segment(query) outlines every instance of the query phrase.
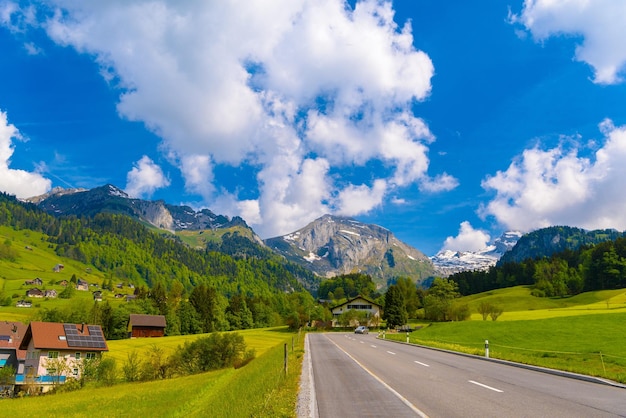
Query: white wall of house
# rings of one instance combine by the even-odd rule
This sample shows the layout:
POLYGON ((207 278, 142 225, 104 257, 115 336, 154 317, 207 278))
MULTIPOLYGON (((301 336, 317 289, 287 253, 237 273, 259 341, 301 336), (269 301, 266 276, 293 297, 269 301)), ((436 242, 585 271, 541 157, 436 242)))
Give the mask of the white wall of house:
POLYGON ((333 326, 338 326, 337 321, 340 315, 352 309, 361 312, 366 312, 368 320, 368 325, 371 325, 373 319, 378 318, 378 324, 380 321, 380 315, 381 315, 379 306, 362 298, 356 298, 356 299, 333 308, 331 312, 333 316, 333 326))
POLYGON ((87 358, 95 358, 98 354, 95 352, 83 351, 74 349, 70 350, 48 349, 39 350, 35 349, 32 339, 27 349, 24 374, 33 377, 50 375, 57 376, 59 373, 51 373, 51 363, 61 358, 68 367, 62 374, 68 378, 72 377, 76 378, 80 377, 82 361, 87 358))

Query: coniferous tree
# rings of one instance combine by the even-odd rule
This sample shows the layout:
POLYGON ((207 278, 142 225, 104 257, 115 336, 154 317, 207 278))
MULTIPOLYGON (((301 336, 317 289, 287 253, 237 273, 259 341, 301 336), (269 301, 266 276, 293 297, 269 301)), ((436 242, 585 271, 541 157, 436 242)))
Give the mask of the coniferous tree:
POLYGON ((387 323, 387 327, 392 328, 406 324, 408 317, 405 305, 404 297, 400 288, 396 285, 392 285, 388 289, 385 295, 385 304, 383 316, 387 323))

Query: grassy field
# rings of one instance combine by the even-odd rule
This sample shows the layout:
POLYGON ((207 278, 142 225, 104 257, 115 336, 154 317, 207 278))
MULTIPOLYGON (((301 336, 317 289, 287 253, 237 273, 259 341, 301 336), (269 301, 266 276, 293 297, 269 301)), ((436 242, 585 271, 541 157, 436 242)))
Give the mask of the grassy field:
MULTIPOLYGON (((473 312, 482 300, 501 305, 506 311, 495 321, 483 321, 481 315, 475 313, 469 321, 441 323, 420 322, 423 328, 410 334, 410 342, 430 346, 479 355, 484 355, 485 340, 489 341, 491 357, 596 376, 626 383, 626 289, 590 292, 569 298, 536 298, 530 295, 530 288, 521 286, 507 289, 502 289, 462 298, 473 312)), ((406 341, 406 334, 388 334, 388 338, 406 341)))
MULTIPOLYGON (((55 283, 64 280, 69 280, 74 275, 92 284, 102 285, 104 274, 89 266, 67 258, 57 256, 41 234, 36 232, 23 230, 15 231, 9 228, 0 226, 0 244, 10 239, 12 247, 18 254, 17 263, 6 260, 0 260, 0 292, 12 297, 12 302, 10 306, 0 306, 0 320, 20 321, 26 323, 33 319, 40 308, 66 308, 73 309, 80 305, 86 305, 91 306, 93 299, 92 291, 100 289, 94 286, 88 291, 76 291, 71 299, 51 298, 26 298, 25 294, 30 288, 37 287, 42 290, 54 289, 59 293, 65 288, 55 283), (31 300, 33 308, 19 308, 15 306, 16 302, 21 299, 31 300), (25 285, 25 281, 40 278, 43 282, 42 286, 25 285), (58 264, 64 264, 64 269, 59 272, 54 272, 53 267, 58 264)), ((124 303, 123 300, 114 298, 114 292, 104 291, 104 298, 113 305, 124 303)), ((120 293, 132 293, 132 288, 114 289, 120 293)))
MULTIPOLYGON (((0 406, 3 416, 37 417, 42 416, 89 417, 130 417, 159 416, 176 417, 180 416, 243 417, 288 417, 295 416, 296 399, 303 352, 303 335, 289 333, 282 329, 253 330, 240 332, 244 337, 247 345, 257 351, 257 358, 240 369, 228 369, 179 378, 143 383, 121 384, 103 388, 86 388, 77 392, 63 393, 45 397, 2 400, 0 406), (284 372, 284 343, 288 348, 288 372, 284 372)), ((157 339, 114 341, 110 342, 111 356, 117 359, 119 352, 139 351, 155 343, 166 349, 172 350, 186 340, 197 336, 183 337, 168 337, 157 339)))

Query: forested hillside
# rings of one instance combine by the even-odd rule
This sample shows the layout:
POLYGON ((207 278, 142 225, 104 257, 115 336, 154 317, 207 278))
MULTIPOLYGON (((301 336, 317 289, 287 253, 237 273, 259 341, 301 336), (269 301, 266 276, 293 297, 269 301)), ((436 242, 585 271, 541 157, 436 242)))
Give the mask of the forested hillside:
POLYGON ((575 249, 569 249, 547 256, 532 258, 528 258, 521 262, 509 262, 492 268, 485 272, 464 272, 451 275, 450 279, 456 282, 462 295, 469 295, 500 288, 522 285, 532 285, 534 296, 561 296, 574 295, 587 291, 626 288, 626 238, 620 237, 614 240, 604 240, 596 244, 588 244, 579 246, 575 249))
MULTIPOLYGON (((285 320, 299 322, 298 309, 302 309, 313 299, 306 289, 316 289, 318 280, 312 273, 289 263, 245 238, 232 234, 225 237, 222 243, 201 251, 188 247, 170 233, 157 233, 124 215, 98 214, 91 218, 54 218, 31 204, 25 204, 6 194, 0 194, 0 224, 18 230, 29 230, 43 233, 49 248, 59 256, 76 260, 102 272, 109 279, 102 283, 104 289, 113 282, 133 283, 139 300, 147 300, 116 314, 106 302, 97 312, 91 312, 88 319, 98 318, 110 338, 123 336, 121 321, 131 310, 168 315, 169 333, 183 333, 273 325, 285 320), (116 320, 115 325, 105 323, 116 320)), ((43 312, 44 319, 61 320, 61 312, 43 312)), ((10 245, 5 254, 0 250, 0 257, 11 257, 10 245)))
POLYGON ((568 250, 575 250, 582 246, 597 244, 606 241, 612 241, 624 236, 624 233, 618 231, 613 229, 597 230, 588 231, 580 228, 565 226, 553 226, 534 231, 523 235, 512 249, 504 253, 496 265, 500 266, 513 262, 518 263, 528 259, 534 259, 538 257, 548 257, 553 254, 568 250))

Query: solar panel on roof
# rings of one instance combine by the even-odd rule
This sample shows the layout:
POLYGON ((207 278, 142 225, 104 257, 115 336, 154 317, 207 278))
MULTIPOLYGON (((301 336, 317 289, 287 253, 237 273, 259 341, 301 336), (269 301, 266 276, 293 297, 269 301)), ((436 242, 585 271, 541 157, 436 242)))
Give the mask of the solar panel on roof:
POLYGON ((89 335, 81 335, 75 325, 71 324, 63 324, 66 337, 67 345, 70 347, 101 348, 106 348, 105 340, 100 327, 96 326, 87 326, 87 330, 89 331, 89 335))

